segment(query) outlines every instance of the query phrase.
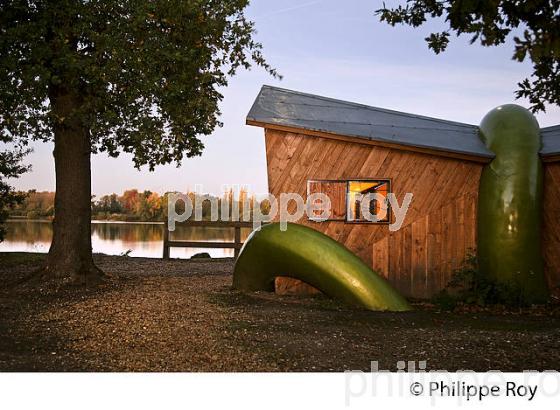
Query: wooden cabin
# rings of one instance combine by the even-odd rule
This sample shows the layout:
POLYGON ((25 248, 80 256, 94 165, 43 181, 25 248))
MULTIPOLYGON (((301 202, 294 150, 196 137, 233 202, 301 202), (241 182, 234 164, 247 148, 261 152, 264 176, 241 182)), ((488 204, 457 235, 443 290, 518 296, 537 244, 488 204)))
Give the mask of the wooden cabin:
MULTIPOLYGON (((264 128, 265 134, 269 192, 277 197, 282 193, 295 192, 305 197, 315 192, 326 192, 331 199, 331 213, 327 221, 318 222, 305 216, 300 222, 326 234, 343 244, 384 276, 407 297, 428 298, 446 286, 454 270, 462 267, 469 253, 475 252, 478 187, 482 168, 495 157, 479 139, 477 126, 372 107, 268 86, 264 85, 247 117, 247 124, 264 128), (394 193, 401 204, 406 193, 413 193, 413 199, 401 228, 393 233, 389 228, 390 219, 368 222, 360 217, 356 194, 366 192, 394 193)), ((543 252, 550 288, 558 288, 560 281, 560 228, 557 223, 560 216, 560 126, 542 129, 543 147, 541 153, 545 167, 545 207, 543 229, 543 252)))

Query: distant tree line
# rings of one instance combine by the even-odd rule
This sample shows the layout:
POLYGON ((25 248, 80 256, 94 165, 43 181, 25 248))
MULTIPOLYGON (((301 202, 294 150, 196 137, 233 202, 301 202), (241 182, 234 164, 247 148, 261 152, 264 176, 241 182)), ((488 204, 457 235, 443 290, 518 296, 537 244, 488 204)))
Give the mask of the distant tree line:
POLYGON ((9 217, 13 218, 42 219, 47 218, 52 218, 54 215, 54 200, 55 192, 38 192, 34 190, 31 190, 26 193, 21 193, 24 195, 24 199, 20 204, 13 207, 9 212, 9 217))
MULTIPOLYGON (((167 216, 167 194, 162 195, 148 190, 140 191, 136 189, 125 190, 122 196, 114 193, 97 197, 93 196, 91 201, 92 219, 97 220, 136 221, 163 221, 167 216)), ((199 195, 198 200, 202 205, 202 220, 210 220, 211 214, 212 202, 217 203, 219 216, 223 220, 222 208, 227 209, 230 215, 234 206, 238 207, 240 218, 243 218, 243 203, 248 201, 251 214, 255 206, 259 206, 265 215, 269 206, 268 202, 262 203, 242 189, 237 195, 231 190, 220 197, 209 195, 202 195, 192 192, 187 193, 193 204, 199 195)), ((54 192, 39 192, 32 190, 27 192, 25 200, 10 211, 9 216, 13 218, 40 219, 50 219, 54 217, 54 192)), ((184 212, 181 201, 177 205, 177 212, 184 212)))

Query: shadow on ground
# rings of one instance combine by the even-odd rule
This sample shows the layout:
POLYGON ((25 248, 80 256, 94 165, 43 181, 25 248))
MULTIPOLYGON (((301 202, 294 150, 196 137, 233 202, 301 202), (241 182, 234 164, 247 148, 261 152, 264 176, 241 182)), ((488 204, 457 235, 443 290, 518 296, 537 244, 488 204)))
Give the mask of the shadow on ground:
POLYGON ((169 261, 96 255, 97 266, 112 274, 112 280, 97 290, 68 289, 53 295, 39 289, 12 285, 39 265, 43 256, 27 254, 0 254, 0 370, 7 371, 324 371, 369 370, 372 361, 377 361, 380 369, 396 370, 398 361, 426 361, 427 369, 450 370, 467 369, 481 371, 560 370, 560 313, 556 307, 548 310, 509 312, 500 315, 484 312, 461 314, 440 312, 422 307, 413 312, 397 313, 372 312, 344 306, 324 297, 307 298, 280 296, 264 292, 244 294, 231 289, 232 260, 169 261))

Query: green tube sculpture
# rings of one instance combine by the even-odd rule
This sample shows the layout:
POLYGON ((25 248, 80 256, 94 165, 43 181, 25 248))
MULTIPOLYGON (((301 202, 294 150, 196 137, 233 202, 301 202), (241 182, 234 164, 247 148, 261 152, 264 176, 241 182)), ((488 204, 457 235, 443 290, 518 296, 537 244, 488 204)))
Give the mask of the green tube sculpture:
POLYGON ((539 153, 541 146, 539 126, 534 116, 525 108, 512 104, 496 107, 486 115, 480 124, 480 135, 486 146, 497 155, 483 170, 480 182, 478 205, 478 252, 479 269, 489 280, 499 285, 509 298, 517 298, 516 302, 523 304, 542 303, 548 299, 548 291, 543 269, 543 262, 540 243, 541 239, 540 232, 542 213, 543 189, 543 171, 539 153))
POLYGON ((286 276, 301 280, 315 287, 331 297, 345 302, 372 310, 399 311, 411 310, 410 305, 386 280, 374 272, 359 258, 342 245, 328 236, 308 227, 297 224, 288 224, 286 231, 281 231, 279 223, 273 223, 262 227, 252 232, 242 248, 234 269, 233 280, 234 288, 245 291, 274 291, 274 279, 278 276, 286 276))

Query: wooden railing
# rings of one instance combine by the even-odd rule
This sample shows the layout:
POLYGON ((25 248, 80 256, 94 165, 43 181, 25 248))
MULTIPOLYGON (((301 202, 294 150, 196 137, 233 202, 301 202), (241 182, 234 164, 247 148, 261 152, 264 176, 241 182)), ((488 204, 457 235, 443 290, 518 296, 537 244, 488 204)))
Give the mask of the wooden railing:
POLYGON ((234 256, 236 259, 243 244, 241 240, 241 228, 253 228, 253 222, 230 222, 218 221, 214 222, 210 221, 196 221, 176 222, 176 225, 190 227, 221 228, 230 228, 234 229, 234 242, 193 241, 169 240, 169 231, 167 221, 164 223, 163 242, 163 259, 170 259, 170 247, 197 248, 215 248, 234 249, 234 256))

